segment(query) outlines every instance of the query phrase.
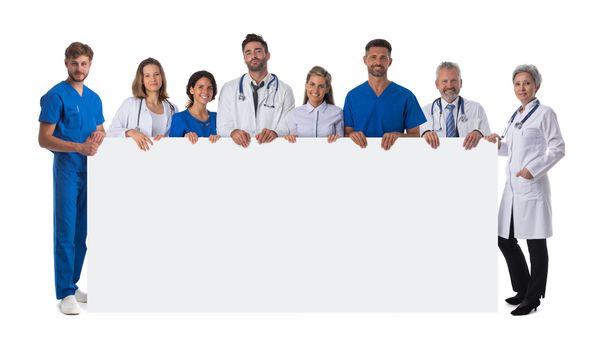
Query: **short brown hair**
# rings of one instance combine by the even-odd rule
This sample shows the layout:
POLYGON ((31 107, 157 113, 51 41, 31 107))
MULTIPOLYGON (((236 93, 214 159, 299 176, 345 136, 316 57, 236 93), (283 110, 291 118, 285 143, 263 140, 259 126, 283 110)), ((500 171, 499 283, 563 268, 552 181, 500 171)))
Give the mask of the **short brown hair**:
POLYGON ((143 83, 143 68, 148 65, 156 65, 159 69, 161 76, 162 80, 162 84, 159 90, 159 100, 161 101, 166 99, 169 97, 166 90, 167 85, 165 73, 162 66, 159 61, 151 57, 150 57, 142 61, 138 66, 134 80, 132 84, 132 93, 134 97, 141 98, 146 98, 147 96, 146 90, 143 83))
POLYGON ((94 53, 90 46, 87 45, 80 42, 73 42, 66 48, 65 53, 65 60, 67 60, 73 58, 75 59, 83 55, 88 56, 90 61, 92 61, 94 53))
POLYGON ((391 44, 386 40, 384 39, 373 39, 366 44, 365 50, 366 56, 372 46, 373 47, 379 47, 386 48, 388 51, 388 56, 391 56, 392 48, 391 44))
POLYGON ((268 53, 268 45, 261 35, 255 34, 251 33, 253 34, 247 34, 246 37, 242 43, 242 53, 245 49, 245 47, 248 43, 253 42, 257 42, 261 43, 265 50, 265 53, 268 53))

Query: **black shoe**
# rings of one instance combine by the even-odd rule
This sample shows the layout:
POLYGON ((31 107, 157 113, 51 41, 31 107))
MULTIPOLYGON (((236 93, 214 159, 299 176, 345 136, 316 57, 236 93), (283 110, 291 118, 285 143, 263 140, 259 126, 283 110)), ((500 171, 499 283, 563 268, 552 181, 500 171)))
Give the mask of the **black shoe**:
POLYGON ((529 314, 532 310, 536 311, 538 306, 540 305, 540 301, 541 300, 537 299, 532 301, 527 300, 523 300, 517 308, 510 313, 515 316, 516 316, 529 314))
POLYGON ((518 293, 514 296, 506 299, 505 300, 508 304, 515 305, 519 305, 523 300, 525 295, 518 293))

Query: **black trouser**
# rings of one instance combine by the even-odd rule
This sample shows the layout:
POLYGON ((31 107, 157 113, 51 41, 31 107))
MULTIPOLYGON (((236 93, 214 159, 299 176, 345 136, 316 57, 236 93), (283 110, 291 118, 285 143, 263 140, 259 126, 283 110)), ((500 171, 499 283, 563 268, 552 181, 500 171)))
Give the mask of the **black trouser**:
POLYGON ((548 252, 546 243, 546 239, 528 239, 527 243, 530 255, 531 271, 529 272, 526 260, 519 245, 514 235, 514 222, 512 213, 509 236, 509 240, 498 236, 498 245, 507 263, 513 290, 521 295, 525 296, 524 298, 532 301, 545 296, 548 267, 548 252))

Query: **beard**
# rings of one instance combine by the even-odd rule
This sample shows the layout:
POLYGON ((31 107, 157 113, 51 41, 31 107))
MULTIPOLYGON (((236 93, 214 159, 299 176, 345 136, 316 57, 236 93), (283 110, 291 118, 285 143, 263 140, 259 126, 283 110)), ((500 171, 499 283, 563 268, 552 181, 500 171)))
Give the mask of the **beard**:
POLYGON ((447 89, 449 90, 444 90, 441 95, 442 95, 442 99, 443 98, 450 103, 454 101, 458 96, 459 94, 459 90, 453 89, 447 89))
POLYGON ((368 73, 373 76, 376 77, 382 77, 386 76, 387 72, 387 68, 386 70, 383 66, 373 66, 368 68, 368 73))
POLYGON ((71 80, 78 83, 84 82, 84 81, 88 75, 88 73, 86 74, 79 72, 73 72, 75 73, 68 72, 68 75, 71 80), (82 75, 82 79, 81 77, 82 75))
POLYGON ((247 64, 248 70, 252 72, 259 72, 265 69, 266 65, 266 61, 264 60, 257 60, 253 65, 252 62, 248 63, 247 64))

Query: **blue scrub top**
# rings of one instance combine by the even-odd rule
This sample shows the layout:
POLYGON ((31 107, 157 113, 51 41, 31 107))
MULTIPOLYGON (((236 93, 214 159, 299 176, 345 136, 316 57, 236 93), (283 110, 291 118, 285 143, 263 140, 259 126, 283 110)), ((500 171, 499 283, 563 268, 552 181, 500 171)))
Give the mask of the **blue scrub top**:
MULTIPOLYGON (((56 125, 53 136, 69 142, 84 143, 89 136, 104 122, 101 99, 97 94, 87 87, 83 85, 83 92, 81 96, 67 81, 62 81, 49 90, 40 100, 41 110, 38 121, 56 125)), ((86 156, 76 152, 54 152, 54 165, 57 169, 70 171, 87 172, 87 161, 86 156)))
POLYGON ((367 81, 353 89, 347 94, 344 107, 344 123, 345 127, 350 127, 357 131, 361 131, 368 137, 383 137, 384 133, 391 132, 404 132, 404 130, 416 127, 427 121, 416 98, 411 91, 393 82, 389 84, 379 97, 377 96, 367 81))
POLYGON ((209 118, 207 121, 203 122, 192 116, 187 108, 185 111, 179 112, 173 115, 172 122, 169 134, 170 137, 184 137, 186 133, 195 132, 200 137, 206 137, 217 134, 216 127, 216 112, 209 112, 209 118))

